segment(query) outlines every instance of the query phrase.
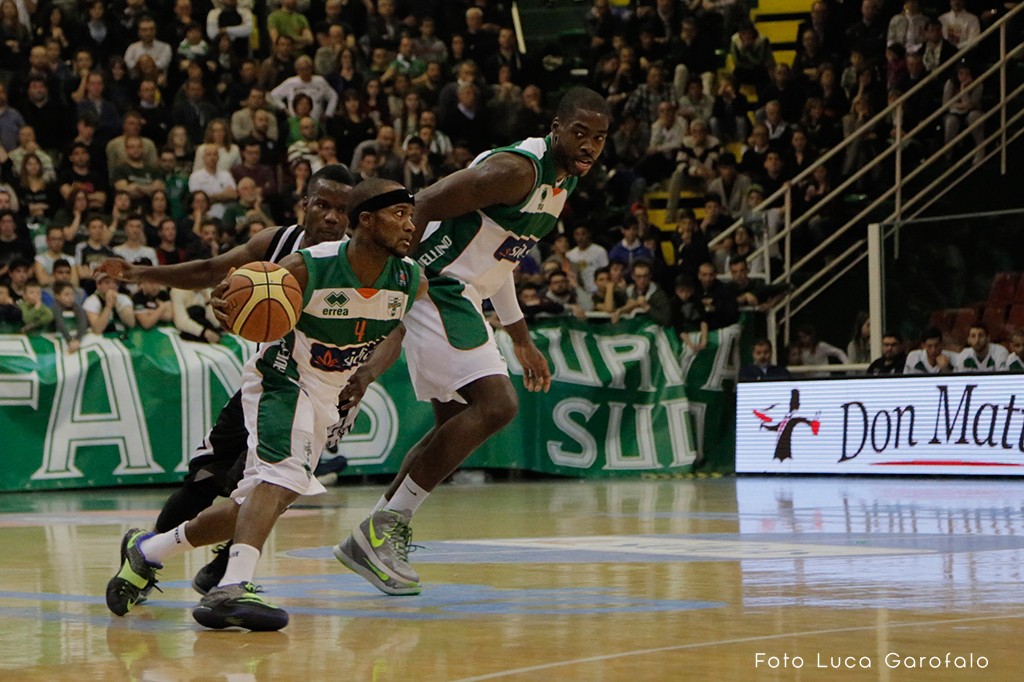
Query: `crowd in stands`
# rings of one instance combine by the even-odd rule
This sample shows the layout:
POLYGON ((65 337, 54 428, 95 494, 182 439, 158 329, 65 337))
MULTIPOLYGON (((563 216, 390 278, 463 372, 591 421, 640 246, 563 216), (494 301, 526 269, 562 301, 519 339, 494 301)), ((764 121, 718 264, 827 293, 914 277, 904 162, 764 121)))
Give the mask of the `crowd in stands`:
MULTIPOLYGON (((189 338, 216 342, 220 333, 207 307, 209 293, 168 292, 148 285, 128 288, 93 273, 106 257, 165 265, 214 256, 270 226, 301 221, 305 182, 323 164, 346 163, 358 179, 379 176, 398 180, 415 192, 466 166, 479 152, 548 131, 560 91, 541 89, 545 67, 538 51, 519 52, 508 2, 501 0, 49 0, 0 0, 0 331, 57 331, 75 346, 83 334, 173 323, 189 338)), ((739 308, 763 310, 786 293, 758 279, 764 261, 746 258, 777 228, 778 213, 757 213, 753 208, 976 36, 1002 9, 1001 3, 966 11, 963 2, 810 2, 792 65, 775 60, 770 42, 749 21, 746 2, 594 1, 578 11, 588 37, 578 56, 589 73, 582 82, 608 98, 614 122, 602 162, 585 178, 563 217, 564 228, 537 247, 519 267, 520 301, 529 318, 565 315, 596 320, 643 316, 679 332, 690 348, 702 348, 709 331, 737 322, 739 308), (642 197, 656 186, 670 191, 669 234, 652 225, 642 197), (699 215, 674 203, 683 189, 702 197, 699 215), (707 244, 740 217, 745 224, 712 249, 707 244)), ((953 77, 920 94, 902 122, 909 129, 942 100, 958 99, 957 107, 936 127, 936 145, 980 115, 981 88, 969 89, 976 63, 963 63, 953 77)), ((804 211, 873 154, 892 132, 891 125, 866 136, 844 156, 800 183, 796 212, 804 211)), ((809 249, 834 227, 835 216, 825 213, 810 223, 798 248, 809 249)), ((873 174, 859 188, 870 193, 885 179, 873 174)))

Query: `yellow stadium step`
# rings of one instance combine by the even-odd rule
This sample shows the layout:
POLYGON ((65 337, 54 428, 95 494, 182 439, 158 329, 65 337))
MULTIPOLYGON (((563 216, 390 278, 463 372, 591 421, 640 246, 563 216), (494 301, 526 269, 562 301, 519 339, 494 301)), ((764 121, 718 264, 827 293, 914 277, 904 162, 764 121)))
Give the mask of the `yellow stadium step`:
POLYGON ((767 14, 790 13, 802 13, 809 14, 812 5, 814 0, 761 0, 758 4, 757 8, 751 10, 751 16, 756 18, 758 15, 767 14))

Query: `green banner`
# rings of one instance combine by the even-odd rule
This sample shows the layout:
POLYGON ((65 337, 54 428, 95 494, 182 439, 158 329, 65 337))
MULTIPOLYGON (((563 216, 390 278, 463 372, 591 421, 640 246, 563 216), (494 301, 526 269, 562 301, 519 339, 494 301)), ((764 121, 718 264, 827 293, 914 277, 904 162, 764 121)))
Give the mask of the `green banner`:
MULTIPOLYGON (((231 336, 216 346, 184 341, 171 328, 134 330, 124 337, 87 336, 78 354, 68 354, 63 341, 53 336, 0 335, 0 436, 9 455, 0 474, 0 491, 176 482, 185 473, 190 452, 208 431, 220 409, 239 384, 243 362, 254 346, 231 336)), ((519 393, 520 413, 512 423, 472 455, 466 466, 520 469, 577 477, 598 477, 733 470, 734 382, 739 326, 713 332, 707 348, 698 354, 686 353, 670 330, 636 320, 598 326, 571 319, 539 323, 531 332, 553 368, 552 390, 545 394, 526 393, 508 335, 497 335, 519 393)), ((350 462, 346 475, 395 473, 405 453, 432 425, 432 409, 415 401, 404 358, 367 392, 356 427, 341 447, 350 462)))

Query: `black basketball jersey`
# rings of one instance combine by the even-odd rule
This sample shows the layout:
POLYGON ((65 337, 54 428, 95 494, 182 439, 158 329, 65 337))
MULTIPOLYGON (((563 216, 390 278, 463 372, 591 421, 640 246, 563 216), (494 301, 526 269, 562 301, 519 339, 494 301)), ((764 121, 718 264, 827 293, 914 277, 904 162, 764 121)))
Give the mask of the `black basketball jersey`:
POLYGON ((297 225, 279 228, 274 235, 264 255, 263 260, 278 263, 286 257, 298 251, 304 234, 304 227, 297 225))

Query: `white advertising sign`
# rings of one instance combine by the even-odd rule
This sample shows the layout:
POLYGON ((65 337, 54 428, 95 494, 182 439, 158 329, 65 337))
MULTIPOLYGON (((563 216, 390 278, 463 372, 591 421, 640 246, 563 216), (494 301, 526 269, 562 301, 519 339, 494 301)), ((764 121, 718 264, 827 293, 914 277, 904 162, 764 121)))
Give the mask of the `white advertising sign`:
POLYGON ((737 386, 736 472, 740 473, 786 473, 1004 475, 1024 475, 1024 377, 1019 374, 972 375, 742 383, 737 386))

